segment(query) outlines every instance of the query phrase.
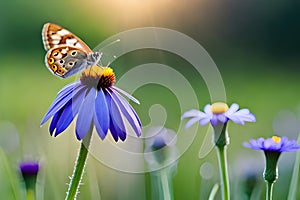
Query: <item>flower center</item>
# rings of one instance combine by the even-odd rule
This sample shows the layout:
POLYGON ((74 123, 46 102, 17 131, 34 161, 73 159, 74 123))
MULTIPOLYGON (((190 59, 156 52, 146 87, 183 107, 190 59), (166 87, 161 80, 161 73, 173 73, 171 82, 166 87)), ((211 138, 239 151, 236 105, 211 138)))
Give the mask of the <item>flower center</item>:
POLYGON ((272 138, 275 143, 279 143, 281 140, 281 138, 277 136, 272 136, 272 138))
POLYGON ((83 85, 87 85, 89 87, 94 87, 98 89, 98 90, 101 88, 107 88, 111 86, 115 83, 115 76, 113 71, 111 68, 107 67, 92 66, 83 71, 81 75, 80 80, 83 85))
POLYGON ((222 102, 215 102, 217 103, 213 103, 211 106, 211 109, 212 113, 216 114, 220 114, 225 112, 229 109, 227 104, 222 102))

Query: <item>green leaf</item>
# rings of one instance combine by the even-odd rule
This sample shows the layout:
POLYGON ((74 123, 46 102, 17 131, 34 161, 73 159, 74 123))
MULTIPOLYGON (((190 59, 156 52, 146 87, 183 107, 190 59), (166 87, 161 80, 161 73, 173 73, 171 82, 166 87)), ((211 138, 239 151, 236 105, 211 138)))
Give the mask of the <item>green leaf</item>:
POLYGON ((0 181, 1 179, 0 190, 1 198, 4 199, 8 199, 17 200, 21 199, 20 188, 19 179, 15 172, 8 161, 7 157, 5 153, 1 147, 0 148, 0 181))

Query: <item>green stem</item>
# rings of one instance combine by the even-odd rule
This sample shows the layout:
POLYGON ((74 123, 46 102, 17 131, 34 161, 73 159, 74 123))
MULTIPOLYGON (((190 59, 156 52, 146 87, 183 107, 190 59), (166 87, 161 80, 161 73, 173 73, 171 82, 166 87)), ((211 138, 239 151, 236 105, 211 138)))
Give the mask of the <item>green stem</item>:
POLYGON ((208 200, 214 200, 216 195, 219 188, 219 184, 217 182, 213 187, 210 193, 208 200))
POLYGON ((266 200, 272 200, 273 187, 274 183, 270 182, 266 182, 267 186, 266 193, 266 200))
POLYGON ((92 124, 90 129, 88 133, 86 135, 81 144, 81 146, 78 155, 77 160, 75 164, 73 173, 69 186, 66 198, 64 199, 67 200, 73 200, 75 199, 79 189, 79 185, 82 178, 85 165, 88 153, 88 149, 90 144, 91 136, 92 136, 93 124, 92 124))
POLYGON ((163 197, 164 200, 169 200, 173 199, 172 196, 170 189, 170 187, 168 178, 168 174, 167 167, 166 169, 162 169, 160 173, 161 183, 162 183, 163 197))
POLYGON ((230 198, 229 182, 228 173, 227 156, 226 146, 217 146, 218 157, 219 165, 220 174, 221 180, 222 198, 224 200, 229 200, 230 198))
POLYGON ((27 189, 26 194, 26 200, 35 200, 35 190, 33 189, 27 189))
POLYGON ((25 180, 26 192, 26 200, 35 200, 36 198, 36 184, 37 174, 23 174, 24 182, 25 180))

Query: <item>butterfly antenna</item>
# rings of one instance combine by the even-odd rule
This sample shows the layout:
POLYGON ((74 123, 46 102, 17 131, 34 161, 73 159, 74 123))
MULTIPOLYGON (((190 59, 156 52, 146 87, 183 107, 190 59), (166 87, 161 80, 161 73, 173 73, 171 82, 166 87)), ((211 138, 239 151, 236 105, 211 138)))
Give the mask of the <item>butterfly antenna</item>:
MULTIPOLYGON (((113 41, 104 46, 100 49, 99 50, 98 52, 101 52, 101 55, 106 54, 104 55, 112 56, 110 55, 106 53, 102 53, 104 52, 102 50, 108 47, 121 41, 121 39, 117 39, 113 41)), ((101 58, 99 62, 101 66, 105 66, 104 65, 101 61, 101 58)), ((116 54, 115 56, 114 54, 113 57, 112 55, 113 60, 117 58, 116 54)), ((112 63, 110 61, 108 64, 105 65, 108 66, 112 63)))

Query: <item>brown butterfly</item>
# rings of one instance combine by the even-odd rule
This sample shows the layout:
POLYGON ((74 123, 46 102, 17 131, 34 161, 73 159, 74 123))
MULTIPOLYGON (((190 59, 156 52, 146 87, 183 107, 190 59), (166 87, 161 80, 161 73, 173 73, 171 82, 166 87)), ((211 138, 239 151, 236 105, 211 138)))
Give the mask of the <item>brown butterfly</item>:
POLYGON ((48 23, 43 26, 42 33, 42 37, 45 50, 48 51, 45 57, 45 62, 48 69, 54 74, 62 78, 66 78, 73 75, 90 66, 96 65, 100 60, 102 54, 99 52, 94 52, 80 39, 75 35, 69 31, 63 28, 58 25, 52 23, 48 23))

